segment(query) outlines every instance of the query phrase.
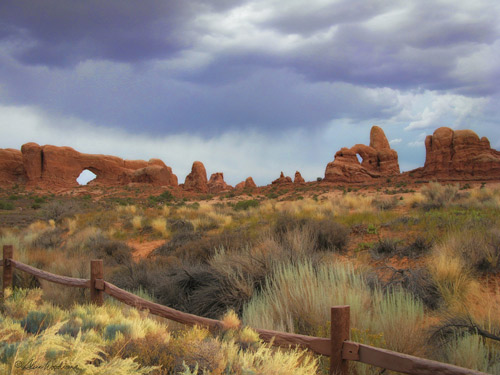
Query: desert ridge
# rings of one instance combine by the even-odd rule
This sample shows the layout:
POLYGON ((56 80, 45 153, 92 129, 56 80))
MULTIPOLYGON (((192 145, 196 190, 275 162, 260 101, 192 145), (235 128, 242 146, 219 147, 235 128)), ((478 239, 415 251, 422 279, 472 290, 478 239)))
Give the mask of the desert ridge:
MULTIPOLYGON (((216 172, 208 179, 205 167, 201 161, 195 161, 184 183, 179 185, 177 177, 169 166, 159 159, 141 160, 126 160, 115 156, 81 153, 69 147, 61 147, 49 145, 41 146, 35 143, 26 143, 18 150, 9 148, 0 150, 0 186, 8 187, 16 184, 28 187, 38 187, 49 190, 56 188, 71 188, 79 186, 76 180, 83 170, 89 170, 97 176, 90 184, 104 186, 126 186, 130 184, 145 184, 153 186, 178 187, 186 191, 198 193, 215 193, 254 188, 257 186, 251 177, 233 187, 225 182, 223 172, 216 172)), ((372 126, 369 145, 357 144, 349 148, 344 147, 337 151, 333 160, 327 164, 324 179, 326 183, 373 183, 383 178, 402 178, 406 180, 416 179, 473 181, 478 180, 500 180, 500 151, 491 148, 489 140, 485 137, 480 138, 473 130, 455 130, 445 127, 439 128, 425 139, 426 159, 424 166, 408 172, 400 173, 397 150, 392 149, 381 127, 372 126)), ((280 177, 272 181, 272 185, 292 184, 299 185, 306 183, 298 170, 293 180, 281 172, 280 177)))

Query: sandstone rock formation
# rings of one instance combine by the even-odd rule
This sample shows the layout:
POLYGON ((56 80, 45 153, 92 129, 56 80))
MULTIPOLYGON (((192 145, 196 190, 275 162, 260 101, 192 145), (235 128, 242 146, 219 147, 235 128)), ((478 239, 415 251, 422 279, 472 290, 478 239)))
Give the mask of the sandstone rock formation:
POLYGON ((39 186, 43 188, 64 187, 70 188, 78 186, 77 179, 83 170, 89 170, 96 175, 96 179, 90 183, 108 186, 125 185, 133 182, 146 183, 158 186, 177 186, 177 177, 172 173, 172 169, 168 167, 159 159, 152 159, 148 162, 140 160, 126 160, 113 156, 81 153, 69 147, 60 147, 48 145, 42 146, 35 143, 27 143, 21 147, 21 152, 14 150, 1 150, 0 159, 2 164, 0 168, 2 176, 10 175, 8 182, 1 178, 0 183, 9 184, 16 180, 24 180, 28 186, 39 186), (3 166, 10 159, 5 156, 6 152, 15 155, 15 165, 10 161, 8 166, 3 166))
POLYGON ((228 185, 224 180, 223 173, 219 172, 212 174, 208 182, 208 191, 211 193, 217 193, 225 191, 228 191, 232 189, 232 186, 228 185))
POLYGON ((185 182, 183 187, 186 190, 194 191, 204 193, 208 193, 209 189, 208 186, 207 175, 206 170, 202 162, 198 161, 195 161, 192 166, 191 173, 186 176, 185 182))
POLYGON ((280 177, 272 182, 272 184, 287 184, 292 183, 292 181, 291 177, 287 176, 286 175, 285 177, 283 172, 281 172, 280 177))
POLYGON ((21 184, 26 182, 26 175, 25 171, 23 167, 23 161, 21 152, 19 150, 11 149, 0 149, 0 185, 7 186, 17 184, 21 184))
POLYGON ((237 190, 244 189, 250 189, 255 188, 257 187, 252 177, 248 177, 246 180, 239 183, 235 186, 236 191, 237 190))
POLYGON ((500 179, 500 152, 491 148, 489 140, 485 137, 479 138, 477 134, 471 130, 453 130, 447 127, 440 127, 431 135, 427 136, 425 141, 426 153, 426 159, 424 167, 409 172, 409 175, 415 177, 425 177, 443 179, 500 179))
POLYGON ((305 184, 305 181, 301 175, 299 171, 296 171, 294 178, 294 184, 305 184))
POLYGON ((351 148, 343 148, 335 154, 335 158, 333 162, 328 163, 325 172, 325 181, 336 182, 366 182, 376 178, 387 176, 399 175, 400 171, 398 161, 398 156, 396 151, 391 149, 383 130, 377 126, 373 126, 370 133, 370 145, 357 144, 351 148), (357 154, 362 158, 362 163, 358 161, 357 154))

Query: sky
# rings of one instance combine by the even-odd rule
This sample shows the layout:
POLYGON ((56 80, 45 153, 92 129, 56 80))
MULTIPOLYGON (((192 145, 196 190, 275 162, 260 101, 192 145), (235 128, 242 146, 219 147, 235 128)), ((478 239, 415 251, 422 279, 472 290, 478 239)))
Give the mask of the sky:
POLYGON ((1 0, 0 5, 0 148, 19 148, 26 142, 72 147, 81 152, 115 155, 127 159, 161 158, 183 182, 194 160, 203 161, 208 173, 223 172, 226 182, 234 185, 251 175, 259 186, 268 184, 282 172, 293 177, 296 169, 309 181, 324 176, 326 164, 334 159, 335 151, 359 143, 368 144, 371 125, 379 125, 398 154, 402 172, 423 166, 425 159, 424 138, 440 126, 473 130, 480 136, 488 137, 493 148, 500 149, 500 4, 499 0, 391 0, 216 0, 212 1, 108 0, 1 0))

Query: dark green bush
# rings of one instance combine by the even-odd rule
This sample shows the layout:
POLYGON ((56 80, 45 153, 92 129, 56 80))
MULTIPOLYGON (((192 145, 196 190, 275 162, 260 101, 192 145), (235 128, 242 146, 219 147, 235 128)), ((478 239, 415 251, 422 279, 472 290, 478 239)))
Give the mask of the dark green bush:
POLYGON ((21 325, 25 330, 27 332, 31 334, 35 334, 43 331, 54 323, 55 317, 51 314, 46 312, 40 311, 29 311, 26 318, 21 321, 21 325))
POLYGON ((14 209, 14 205, 10 202, 4 202, 0 201, 0 210, 12 210, 14 209))
POLYGON ((44 249, 57 248, 62 244, 63 238, 64 230, 60 228, 56 228, 54 229, 50 229, 45 231, 32 242, 32 246, 35 247, 44 249))
POLYGON ((124 335, 129 335, 131 331, 131 329, 130 325, 126 324, 116 323, 118 324, 111 324, 106 326, 104 333, 104 338, 107 340, 114 340, 116 336, 117 333, 120 333, 124 335))
POLYGON ((256 207, 259 205, 259 201, 255 200, 246 200, 244 201, 240 201, 235 204, 234 209, 234 210, 239 211, 243 210, 247 210, 251 207, 256 207))

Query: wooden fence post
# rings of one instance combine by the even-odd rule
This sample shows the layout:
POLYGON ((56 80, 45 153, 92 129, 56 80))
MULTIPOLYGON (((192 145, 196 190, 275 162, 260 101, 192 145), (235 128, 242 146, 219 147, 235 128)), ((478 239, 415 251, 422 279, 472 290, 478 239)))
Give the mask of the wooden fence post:
POLYGON ((3 269, 2 292, 2 301, 5 295, 5 288, 12 288, 13 269, 12 265, 9 259, 13 258, 13 245, 3 245, 3 269))
POLYGON ((336 306, 331 308, 331 344, 330 367, 330 375, 336 374, 339 375, 348 375, 348 361, 342 358, 342 350, 344 341, 349 340, 350 334, 350 306, 336 306))
POLYGON ((91 260, 91 271, 90 284, 91 302, 96 304, 101 307, 103 303, 103 296, 104 292, 103 291, 104 287, 103 274, 103 259, 97 260, 91 260))

